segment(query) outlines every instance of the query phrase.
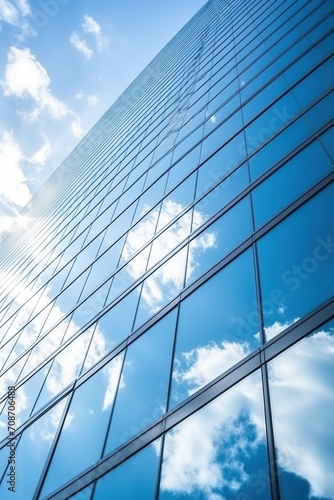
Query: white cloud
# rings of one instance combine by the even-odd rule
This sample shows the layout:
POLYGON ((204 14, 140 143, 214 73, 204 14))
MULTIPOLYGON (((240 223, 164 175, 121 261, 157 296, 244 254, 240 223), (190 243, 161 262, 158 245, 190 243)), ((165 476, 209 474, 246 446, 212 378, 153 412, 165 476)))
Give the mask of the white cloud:
POLYGON ((48 412, 46 413, 29 427, 26 435, 31 441, 34 445, 33 446, 38 449, 44 447, 44 442, 51 444, 58 426, 65 407, 66 402, 66 398, 61 401, 48 412))
MULTIPOLYGON (((288 321, 284 323, 278 322, 280 321, 276 321, 271 325, 269 326, 264 328, 267 341, 268 341, 286 329, 294 323, 300 319, 297 317, 292 320, 288 321)), ((277 311, 281 314, 279 310, 277 311)))
MULTIPOLYGON (((85 357, 94 328, 90 328, 83 333, 70 344, 56 357, 51 370, 48 376, 45 387, 48 393, 46 399, 48 400, 57 394, 77 377, 82 364, 82 362, 85 357)), ((65 325, 68 322, 64 322, 65 325)))
POLYGON ((27 17, 31 15, 31 9, 29 4, 27 0, 16 0, 15 4, 7 0, 0 0, 0 21, 2 21, 15 26, 19 26, 22 17, 27 17))
POLYGON ((6 0, 0 0, 0 20, 13 25, 17 25, 19 20, 19 14, 17 8, 10 2, 6 0))
POLYGON ((21 49, 14 47, 10 47, 8 54, 8 61, 5 72, 5 76, 2 82, 5 96, 13 96, 22 99, 30 99, 35 103, 36 107, 33 112, 36 116, 41 110, 45 110, 54 118, 59 119, 71 113, 66 104, 55 98, 52 94, 50 88, 51 81, 44 67, 37 61, 35 57, 28 48, 21 49))
MULTIPOLYGON (((202 497, 209 499, 225 499, 221 494, 224 488, 230 490, 230 495, 237 492, 245 482, 249 481, 249 476, 245 470, 245 458, 251 460, 252 455, 260 444, 264 444, 263 408, 261 401, 261 378, 257 375, 250 377, 217 400, 176 428, 166 436, 161 482, 161 490, 202 497), (250 428, 254 432, 247 432, 250 428)), ((206 357, 206 363, 202 368, 211 371, 210 359, 206 357)))
POLYGON ((101 28, 97 22, 91 17, 87 15, 84 16, 84 21, 82 24, 83 30, 87 33, 94 34, 92 35, 97 36, 101 34, 101 28))
MULTIPOLYGON (((332 468, 332 451, 334 447, 334 437, 332 432, 333 394, 334 337, 330 332, 318 331, 272 361, 269 368, 271 396, 273 408, 274 426, 279 466, 284 470, 308 481, 310 488, 309 497, 334 499, 334 474, 332 468)), ((250 479, 244 468, 245 461, 252 460, 252 454, 264 441, 262 391, 260 377, 251 376, 169 433, 166 438, 161 484, 162 490, 171 492, 192 495, 202 494, 203 498, 224 498, 224 487, 235 493, 250 479)), ((176 371, 173 378, 187 394, 193 393, 249 352, 249 345, 223 341, 221 345, 207 345, 183 354, 185 362, 183 370, 176 371)))
MULTIPOLYGON (((111 407, 114 401, 116 394, 118 383, 122 368, 122 364, 124 353, 123 352, 111 361, 103 370, 103 372, 107 379, 108 383, 106 391, 104 396, 104 400, 102 410, 104 411, 111 407)), ((123 377, 121 377, 120 384, 120 388, 125 387, 123 377)))
POLYGON ((96 41, 98 51, 103 52, 107 51, 109 46, 109 39, 103 36, 102 33, 100 25, 91 17, 85 14, 84 19, 84 20, 82 24, 83 29, 86 34, 90 34, 94 36, 96 41))
POLYGON ((270 368, 271 387, 274 421, 278 452, 278 462, 283 469, 307 480, 311 486, 310 497, 316 497, 334 499, 334 475, 332 463, 334 444, 334 435, 331 431, 333 423, 333 373, 334 351, 334 336, 325 331, 319 331, 298 344, 271 363, 270 368))
MULTIPOLYGON (((15 3, 8 0, 0 0, 0 21, 9 24, 17 30, 15 33, 9 33, 9 37, 16 43, 16 41, 22 42, 28 37, 35 36, 36 32, 31 25, 27 20, 28 17, 31 16, 31 9, 29 3, 25 0, 16 0, 15 3)), ((1 31, 1 25, 0 28, 1 31)))
POLYGON ((175 297, 176 294, 180 292, 183 286, 184 275, 184 271, 186 263, 186 249, 184 248, 178 252, 164 264, 157 269, 152 275, 145 280, 142 291, 142 299, 145 301, 152 313, 156 312, 165 304, 175 297))
POLYGON ((5 232, 12 228, 14 221, 13 217, 9 216, 0 216, 0 234, 5 232))
POLYGON ((75 95, 75 99, 80 100, 84 100, 87 102, 88 106, 94 107, 95 106, 99 103, 99 100, 97 96, 95 95, 90 95, 84 96, 86 95, 81 92, 79 92, 75 95))
POLYGON ((75 138, 80 139, 85 135, 85 131, 83 130, 80 119, 79 117, 72 122, 71 127, 73 134, 75 138))
POLYGON ((51 155, 52 151, 51 145, 49 140, 48 137, 43 134, 42 135, 44 142, 43 146, 31 156, 28 160, 29 163, 39 166, 43 166, 46 162, 50 155, 51 155))
POLYGON ((0 170, 1 174, 0 193, 1 198, 6 202, 13 203, 18 206, 24 206, 27 204, 31 197, 22 168, 22 162, 24 159, 21 149, 15 140, 12 133, 8 132, 4 132, 2 140, 0 143, 0 170))
POLYGON ((92 107, 96 106, 99 102, 99 100, 97 96, 95 95, 88 95, 87 98, 88 105, 92 107))
MULTIPOLYGON (((143 289, 142 296, 153 312, 160 308, 160 302, 164 300, 169 293, 173 295, 183 284, 185 260, 185 251, 180 251, 145 281, 143 289)), ((163 228, 180 214, 186 208, 171 199, 166 199, 163 203, 161 211, 157 208, 153 210, 129 232, 122 254, 122 260, 126 261, 152 238, 156 230, 163 228)), ((159 236, 155 240, 152 246, 148 268, 152 267, 172 250, 189 235, 191 223, 196 230, 205 222, 205 216, 195 209, 193 217, 190 211, 186 213, 159 236)), ((195 240, 190 248, 188 259, 188 277, 196 267, 196 253, 215 246, 216 236, 215 232, 205 232, 195 240)), ((127 270, 131 277, 136 279, 140 277, 145 270, 149 247, 136 256, 127 266, 127 270)))
POLYGON ((93 50, 88 46, 85 40, 81 39, 79 35, 75 32, 73 32, 70 37, 69 41, 77 50, 83 54, 86 59, 90 59, 91 58, 93 54, 93 50))
POLYGON ((248 342, 241 343, 224 341, 218 345, 214 343, 211 345, 197 348, 182 354, 182 360, 176 360, 176 368, 173 373, 173 379, 183 387, 187 386, 187 397, 195 392, 215 378, 242 359, 246 357, 251 351, 248 342))
MULTIPOLYGON (((59 324, 52 330, 52 334, 42 338, 35 348, 11 369, 0 378, 0 394, 4 393, 7 386, 11 385, 23 367, 22 378, 37 367, 58 348, 66 332, 63 342, 67 341, 78 332, 79 325, 63 316, 66 311, 56 304, 49 304, 54 294, 50 285, 46 286, 43 293, 37 292, 43 283, 37 280, 32 289, 18 286, 13 289, 11 295, 14 300, 14 311, 19 308, 19 313, 11 325, 10 329, 0 343, 0 364, 8 366, 17 356, 28 349, 36 340, 40 332, 45 332, 52 326, 59 324), (10 338, 25 325, 26 325, 19 338, 10 338), (26 324, 32 312, 37 315, 34 319, 26 324), (14 351, 10 353, 14 344, 14 351), (5 361, 9 355, 9 360, 5 361)), ((97 325, 91 342, 94 326, 80 335, 55 358, 44 387, 40 404, 44 404, 50 399, 57 394, 77 377, 84 358, 86 370, 104 356, 108 350, 108 341, 97 325)), ((121 355, 105 368, 103 372, 107 380, 106 390, 103 409, 107 409, 112 402, 117 384, 117 378, 122 366, 121 355)), ((24 419, 24 414, 27 408, 33 403, 30 392, 26 392, 23 385, 18 394, 18 419, 24 419)), ((11 277, 11 283, 22 283, 22 278, 15 270, 11 277)), ((44 275, 44 280, 49 279, 57 265, 57 260, 48 269, 48 274, 44 275)), ((1 269, 1 278, 6 280, 6 272, 1 269)))
POLYGON ((17 5, 19 9, 24 16, 30 16, 31 14, 31 9, 29 4, 27 0, 16 0, 17 5))

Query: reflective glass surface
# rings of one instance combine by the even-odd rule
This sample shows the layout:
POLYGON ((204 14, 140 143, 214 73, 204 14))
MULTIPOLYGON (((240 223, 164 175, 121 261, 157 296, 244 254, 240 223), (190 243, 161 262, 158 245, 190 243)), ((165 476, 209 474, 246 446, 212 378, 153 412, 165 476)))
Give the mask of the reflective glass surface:
POLYGON ((160 439, 151 444, 129 459, 123 464, 96 482, 93 498, 95 500, 104 500, 110 497, 117 499, 132 500, 135 498, 141 498, 147 500, 154 500, 159 462, 160 450, 160 439))
POLYGON ((177 332, 173 369, 171 394, 169 408, 174 406, 209 382, 246 356, 259 345, 259 328, 256 304, 255 282, 253 264, 253 256, 251 251, 247 251, 195 291, 181 303, 177 332))
POLYGON ((135 324, 136 328, 167 304, 179 294, 183 288, 187 254, 187 249, 183 248, 171 257, 144 281, 141 293, 135 324))
MULTIPOLYGON (((8 490, 8 484, 6 484, 8 477, 4 477, 1 484, 1 498, 6 499, 11 499, 15 497, 22 499, 27 498, 33 498, 34 493, 47 458, 67 400, 63 400, 49 411, 45 414, 41 416, 38 420, 25 430, 18 444, 15 454, 15 492, 8 490)), ((9 448, 7 446, 7 458, 9 448)))
POLYGON ((252 180, 254 180, 272 167, 312 134, 312 129, 304 117, 300 117, 280 133, 272 138, 269 143, 265 144, 260 150, 249 159, 250 176, 252 180))
POLYGON ((305 0, 241 1, 209 0, 118 99, 30 201, 10 229, 1 231, 0 244, 0 499, 10 497, 5 483, 8 386, 16 384, 16 421, 21 437, 18 441, 18 500, 42 500, 69 481, 63 496, 81 500, 97 498, 241 500, 280 498, 284 500, 334 500, 331 469, 330 375, 332 324, 324 325, 332 318, 334 283, 333 169, 334 45, 332 2, 305 0), (268 473, 262 397, 264 401, 270 469, 268 473), (53 405, 66 393, 66 410, 53 405), (96 464, 106 456, 102 478, 96 464), (302 332, 316 332, 294 345, 302 332), (269 358, 270 388, 264 365, 269 358), (307 359, 307 374, 301 365, 307 359), (275 477, 275 459, 280 473, 275 477))
MULTIPOLYGON (((217 263, 251 234, 251 216, 249 199, 247 196, 217 220, 190 242, 188 256, 186 280, 187 285, 199 278, 203 274, 217 263)), ((201 225, 203 218, 202 214, 195 209, 193 223, 194 229, 196 229, 196 225, 201 225)))
POLYGON ((122 353, 90 378, 75 391, 62 430, 42 491, 44 496, 50 493, 91 465, 100 458, 112 407, 119 380, 123 358, 122 353))
POLYGON ((268 471, 261 377, 260 373, 256 372, 173 429, 165 437, 161 475, 159 500, 194 498, 203 500, 224 498, 231 500, 238 498, 250 498, 271 499, 268 471))
POLYGON ((37 402, 37 407, 41 407, 59 393, 67 386, 74 381, 79 374, 80 374, 82 363, 92 336, 94 328, 90 328, 80 335, 56 356, 45 379, 45 383, 42 389, 37 402))
POLYGON ((313 186, 330 172, 333 171, 334 165, 319 141, 314 141, 297 154, 255 189, 252 193, 255 223, 256 227, 260 226, 270 219, 298 197, 313 186))
POLYGON ((243 133, 241 133, 229 142, 200 167, 198 175, 196 197, 203 194, 215 184, 223 178, 227 176, 229 172, 237 166, 245 157, 246 152, 244 146, 243 133))
POLYGON ((333 370, 334 356, 334 322, 332 321, 323 326, 269 363, 269 380, 277 458, 278 464, 278 478, 282 500, 305 500, 309 498, 316 500, 332 500, 334 488, 333 459, 334 439, 332 429, 332 419, 334 408, 334 374, 333 370))
MULTIPOLYGON (((203 186, 204 192, 198 192, 198 196, 202 195, 216 184, 216 187, 208 191, 208 192, 195 206, 195 212, 202 214, 202 219, 206 220, 210 218, 230 202, 249 185, 249 178, 248 167, 245 163, 227 177, 220 182, 216 183, 217 177, 209 173, 210 180, 203 186)), ((194 222, 193 226, 195 229, 196 223, 196 219, 194 215, 194 222)), ((198 186, 200 188, 199 183, 198 186)))
POLYGON ((266 337, 270 339, 277 334, 332 296, 334 291, 334 223, 332 218, 327 215, 333 211, 334 195, 334 184, 325 189, 282 222, 259 241, 258 249, 262 295, 262 304, 266 337))
POLYGON ((173 310, 141 337, 128 347, 112 417, 105 453, 109 453, 114 448, 149 426, 160 417, 165 411, 167 399, 167 392, 176 319, 176 310, 173 310))

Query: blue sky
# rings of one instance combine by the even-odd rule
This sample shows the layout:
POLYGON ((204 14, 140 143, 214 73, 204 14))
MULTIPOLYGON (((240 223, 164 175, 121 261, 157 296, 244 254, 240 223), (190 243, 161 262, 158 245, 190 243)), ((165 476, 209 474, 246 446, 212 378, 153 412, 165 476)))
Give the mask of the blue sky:
POLYGON ((171 0, 167 1, 147 0, 116 0, 110 3, 100 0, 0 0, 0 232, 9 227, 16 214, 29 202, 30 198, 85 134, 157 53, 206 2, 205 0, 171 0))

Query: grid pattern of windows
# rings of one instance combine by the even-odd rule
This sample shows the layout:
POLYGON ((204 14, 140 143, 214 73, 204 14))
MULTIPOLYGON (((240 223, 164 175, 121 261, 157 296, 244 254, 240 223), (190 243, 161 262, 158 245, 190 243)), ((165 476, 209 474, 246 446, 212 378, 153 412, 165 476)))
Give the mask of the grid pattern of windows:
POLYGON ((114 104, 41 189, 1 243, 0 330, 0 499, 10 498, 8 457, 7 406, 8 387, 15 386, 17 405, 15 440, 17 467, 16 498, 96 500, 109 498, 157 500, 186 499, 334 500, 333 418, 334 408, 334 182, 333 114, 334 104, 334 5, 328 0, 209 0, 114 104))

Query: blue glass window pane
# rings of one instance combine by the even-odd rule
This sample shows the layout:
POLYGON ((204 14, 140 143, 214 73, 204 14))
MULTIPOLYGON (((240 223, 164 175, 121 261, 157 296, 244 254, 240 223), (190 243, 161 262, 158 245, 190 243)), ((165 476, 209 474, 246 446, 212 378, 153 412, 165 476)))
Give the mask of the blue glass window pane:
POLYGON ((291 86, 295 83, 301 78, 309 71, 310 71, 320 63, 326 56, 325 51, 318 47, 314 47, 304 55, 304 56, 300 58, 288 69, 284 73, 284 77, 289 85, 291 86))
MULTIPOLYGON (((93 223, 91 227, 90 234, 92 236, 94 236, 98 234, 104 230, 108 225, 112 219, 116 206, 116 202, 106 209, 101 207, 101 209, 98 216, 93 223)), ((108 205, 110 200, 109 201, 106 197, 103 204, 108 205)))
POLYGON ((224 177, 229 173, 231 169, 235 168, 238 164, 244 160, 246 153, 244 145, 243 133, 238 134, 238 135, 225 145, 199 168, 196 193, 196 197, 202 194, 224 177))
POLYGON ((162 265, 144 281, 135 322, 135 329, 166 305, 182 291, 184 284, 184 280, 187 252, 187 248, 184 247, 162 265))
MULTIPOLYGON (((118 202, 117 206, 115 210, 114 217, 118 215, 123 213, 126 208, 138 197, 139 197, 142 191, 145 179, 145 176, 142 176, 139 180, 125 191, 120 198, 118 202)), ((131 180, 127 183, 130 184, 131 180)))
POLYGON ((235 80, 237 76, 237 72, 235 68, 228 71, 228 68, 225 66, 215 74, 213 76, 211 80, 211 87, 209 97, 209 105, 208 110, 209 114, 226 101, 226 99, 238 90, 237 81, 235 80), (218 95, 220 101, 213 105, 213 101, 217 100, 216 99, 218 95), (216 80, 221 77, 221 78, 216 84, 216 80))
POLYGON ((306 500, 310 498, 317 500, 330 500, 333 496, 334 479, 333 474, 333 460, 334 438, 332 430, 332 417, 334 410, 334 322, 330 321, 269 363, 269 384, 271 399, 274 432, 278 462, 278 478, 280 486, 280 495, 283 500, 306 500))
POLYGON ((85 325, 92 319, 102 310, 105 305, 107 294, 110 287, 110 280, 109 280, 92 294, 77 307, 74 312, 71 319, 71 327, 68 331, 73 333, 78 330, 85 325))
POLYGON ((121 372, 123 357, 123 352, 91 377, 75 391, 61 433, 42 491, 42 496, 45 496, 65 483, 98 460, 101 456, 103 443, 121 372))
POLYGON ((168 407, 173 407, 191 394, 196 391, 246 356, 259 345, 259 329, 257 309, 253 260, 253 255, 251 251, 247 251, 196 290, 181 303, 177 333, 170 403, 168 407))
POLYGON ((325 97, 308 111, 305 115, 307 119, 311 124, 314 130, 316 131, 331 121, 333 117, 334 101, 334 90, 325 97))
POLYGON ((175 147, 173 155, 173 162, 177 161, 202 139, 203 130, 203 126, 201 126, 198 128, 188 136, 184 139, 175 147))
POLYGON ((325 148, 327 152, 330 156, 333 162, 334 162, 334 139, 333 141, 334 135, 334 127, 332 127, 319 137, 321 138, 320 139, 325 148))
POLYGON ((111 225, 107 229, 105 238, 109 243, 110 245, 118 240, 118 238, 126 232, 126 230, 130 225, 134 212, 136 205, 134 202, 130 207, 123 212, 118 218, 113 221, 111 225))
POLYGON ((132 223, 132 224, 136 222, 147 212, 160 201, 164 193, 167 179, 167 173, 157 181, 140 197, 132 223))
POLYGON ((107 350, 110 350, 127 337, 131 333, 137 304, 138 302, 138 291, 133 290, 115 305, 97 321, 97 329, 100 335, 102 335, 105 341, 107 350))
POLYGON ((286 128, 269 142, 249 159, 249 165, 251 178, 254 180, 282 159, 312 134, 312 131, 304 117, 301 117, 286 128))
POLYGON ((52 299, 56 297, 59 293, 63 287, 71 268, 73 264, 73 261, 71 261, 59 271, 56 268, 56 271, 54 275, 50 281, 48 282, 47 286, 50 287, 50 292, 48 289, 48 295, 52 299))
POLYGON ((132 344, 128 347, 121 377, 121 381, 117 395, 105 452, 107 454, 115 448, 152 424, 164 413, 167 401, 167 392, 177 311, 173 310, 132 344))
MULTIPOLYGON (((18 383, 24 379, 27 374, 37 367, 40 362, 39 352, 35 357, 35 348, 31 351, 27 351, 22 358, 15 363, 0 379, 3 385, 1 390, 2 394, 6 391, 2 388, 10 385, 15 385, 16 379, 18 383)), ((46 349, 46 354, 44 360, 50 354, 46 349)), ((43 355, 44 358, 44 352, 43 355)))
MULTIPOLYGON (((329 54, 334 52, 334 35, 332 31, 325 39, 319 42, 319 46, 323 49, 326 54, 329 54)), ((334 15, 332 14, 333 15, 329 16, 320 28, 322 28, 322 33, 323 33, 327 23, 327 30, 331 30, 333 25, 334 15)))
POLYGON ((297 117, 300 112, 300 108, 296 100, 291 93, 288 93, 273 105, 270 107, 245 129, 246 145, 248 153, 250 153, 256 150, 270 139, 280 130, 284 128, 293 120, 297 117))
POLYGON ((97 254, 103 238, 103 233, 102 233, 85 247, 85 248, 80 251, 75 260, 68 275, 64 286, 66 286, 72 282, 72 281, 78 277, 78 275, 88 268, 94 261, 97 254))
POLYGON ((319 141, 314 141, 302 150, 257 187, 252 193, 255 223, 256 228, 261 226, 284 208, 309 189, 333 170, 334 165, 326 153, 319 141))
POLYGON ((240 76, 242 89, 241 90, 240 95, 243 102, 250 98, 257 93, 260 88, 269 82, 272 78, 276 77, 279 70, 276 63, 273 63, 256 76, 254 79, 248 82, 244 80, 244 76, 242 75, 240 76))
MULTIPOLYGON (((69 246, 67 246, 61 257, 61 260, 58 269, 66 265, 71 259, 77 255, 81 248, 87 236, 87 232, 83 232, 80 236, 75 236, 75 238, 69 246)), ((73 237, 73 232, 72 235, 73 237)))
POLYGON ((331 184, 272 230, 258 242, 260 277, 262 292, 264 323, 267 339, 275 336, 294 322, 332 296, 334 291, 334 225, 333 218, 328 215, 334 211, 334 185, 331 184))
POLYGON ((334 59, 330 58, 295 87, 294 94, 299 104, 304 108, 311 104, 315 100, 324 93, 332 89, 334 84, 334 59))
MULTIPOLYGON (((193 224, 193 230, 201 224, 199 224, 200 220, 205 221, 214 215, 231 201, 249 185, 249 176, 247 163, 243 165, 221 182, 195 205, 194 219, 193 224)), ((205 189, 209 186, 210 181, 202 187, 205 189)), ((216 176, 212 175, 212 182, 216 176)))
POLYGON ((102 206, 102 211, 106 206, 110 205, 118 199, 123 191, 126 183, 126 177, 121 180, 118 178, 116 178, 111 190, 108 194, 109 195, 105 198, 104 203, 102 206))
POLYGON ((36 409, 41 407, 48 402, 76 379, 81 371, 81 367, 93 333, 93 328, 90 328, 80 335, 56 356, 48 373, 44 384, 36 405, 36 409))
POLYGON ((148 187, 153 182, 162 174, 167 170, 170 165, 172 156, 172 152, 165 154, 168 151, 164 149, 162 145, 157 148, 156 152, 156 157, 153 163, 148 172, 144 188, 148 187), (158 158, 164 154, 163 158, 160 159, 158 158))
POLYGON ((56 308, 54 313, 51 313, 45 324, 44 323, 43 331, 47 331, 55 322, 55 315, 57 315, 57 320, 59 316, 59 309, 64 315, 70 311, 78 302, 83 290, 85 282, 87 278, 88 274, 88 270, 87 270, 82 274, 59 295, 56 300, 54 308, 56 308))
MULTIPOLYGON (((165 257, 183 241, 187 238, 191 230, 192 216, 192 211, 190 210, 179 218, 161 234, 157 236, 152 245, 152 247, 148 265, 148 270, 165 257)), ((178 209, 172 201, 169 205, 166 206, 166 218, 173 216, 178 209)))
MULTIPOLYGON (((216 221, 207 228, 204 232, 199 234, 195 239, 190 242, 189 247, 186 281, 187 285, 194 281, 198 278, 235 248, 251 234, 251 214, 249 197, 246 197, 216 221)), ((201 214, 195 211, 194 214, 194 221, 200 222, 201 214)))
POLYGON ((164 227, 172 220, 178 215, 189 205, 193 202, 194 198, 195 187, 196 179, 196 173, 191 175, 166 197, 163 201, 157 227, 157 232, 164 227))
MULTIPOLYGON (((279 56, 275 63, 277 66, 279 71, 284 71, 289 65, 294 60, 299 58, 302 53, 310 48, 314 43, 311 37, 304 37, 301 39, 295 41, 285 52, 282 43, 284 44, 284 39, 279 40, 274 50, 279 56), (281 53, 279 53, 280 49, 283 49, 281 53)), ((294 30, 294 36, 296 37, 298 31, 294 30)))
MULTIPOLYGON (((228 89, 230 89, 230 86, 209 103, 208 108, 206 115, 207 121, 206 119, 204 130, 204 135, 206 135, 212 131, 216 127, 225 120, 231 114, 235 112, 240 105, 239 95, 235 95, 234 97, 227 99, 229 96, 228 89)), ((231 132, 232 132, 238 129, 237 122, 231 118, 227 122, 225 126, 232 128, 231 132)), ((229 135, 232 136, 233 132, 229 135)))
POLYGON ((68 322, 62 322, 40 341, 30 352, 28 350, 28 359, 24 367, 21 377, 25 376, 39 365, 41 361, 46 359, 58 348, 61 343, 65 333, 68 326, 68 322))
POLYGON ((169 172, 166 190, 167 192, 179 183, 183 179, 185 178, 187 174, 194 170, 198 166, 199 160, 200 146, 197 146, 184 157, 173 166, 169 172))
MULTIPOLYGON (((271 500, 270 481, 268 467, 261 376, 259 372, 255 372, 212 402, 167 433, 165 439, 161 475, 159 500, 210 499, 214 500, 223 499, 230 500, 252 499, 271 500)), ((204 374, 195 368, 189 374, 189 378, 202 378, 204 374)), ((207 358, 207 372, 211 371, 209 366, 214 362, 212 358, 207 358)))
POLYGON ((282 77, 278 77, 272 82, 264 88, 254 97, 247 103, 243 106, 242 110, 245 122, 246 124, 257 115, 258 115, 260 111, 270 104, 284 92, 288 88, 287 85, 282 77))
MULTIPOLYGON (((118 265, 125 237, 119 239, 119 240, 101 255, 101 250, 100 253, 100 257, 96 259, 90 270, 83 292, 83 297, 87 295, 108 278, 116 269, 118 265)), ((107 242, 105 240, 104 245, 107 246, 107 242)))
POLYGON ((242 128, 242 122, 241 115, 240 111, 238 111, 224 123, 205 139, 202 144, 201 155, 201 162, 208 158, 235 134, 238 130, 242 128))
POLYGON ((128 232, 123 250, 122 249, 121 263, 128 261, 135 253, 146 245, 151 239, 154 235, 156 231, 157 221, 159 216, 160 210, 160 204, 153 209, 146 215, 128 232))
POLYGON ((118 297, 126 290, 139 278, 143 275, 146 269, 147 265, 147 261, 149 256, 150 250, 150 245, 149 245, 136 255, 123 267, 115 274, 106 303, 109 304, 118 297))
POLYGON ((128 500, 141 499, 150 500, 154 500, 158 469, 160 458, 160 439, 145 448, 99 480, 96 484, 93 500, 105 500, 109 498, 128 500))
POLYGON ((3 483, 8 479, 6 478, 2 481, 1 488, 1 499, 8 499, 18 498, 22 499, 29 498, 33 498, 34 494, 36 488, 42 472, 56 432, 64 410, 66 400, 63 400, 24 431, 16 450, 16 478, 15 493, 9 491, 3 483))
MULTIPOLYGON (((15 418, 22 424, 27 420, 33 409, 39 392, 50 367, 50 363, 45 366, 18 388, 16 390, 16 413, 15 418)), ((7 413, 7 401, 6 399, 4 410, 1 415, 0 420, 0 441, 6 438, 8 433, 7 424, 8 424, 7 413)))
POLYGON ((259 69, 258 64, 254 64, 254 60, 256 60, 257 56, 261 54, 261 58, 259 60, 262 67, 264 67, 269 64, 273 62, 273 57, 267 52, 263 53, 263 46, 260 45, 258 48, 251 52, 251 54, 246 57, 238 62, 239 75, 242 71, 241 80, 246 82, 250 80, 254 76, 258 73, 259 69))

